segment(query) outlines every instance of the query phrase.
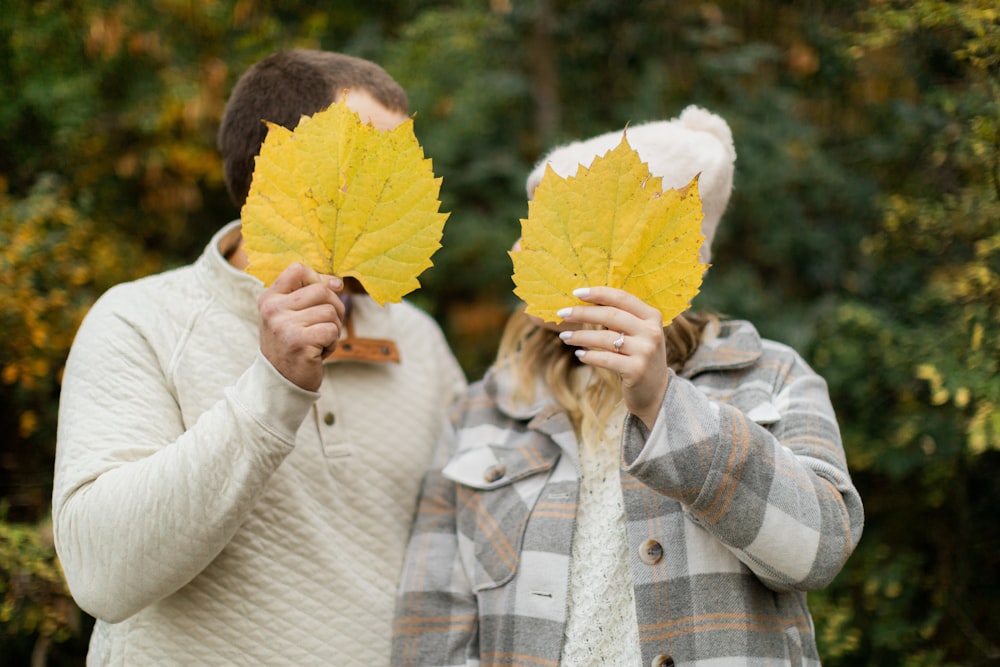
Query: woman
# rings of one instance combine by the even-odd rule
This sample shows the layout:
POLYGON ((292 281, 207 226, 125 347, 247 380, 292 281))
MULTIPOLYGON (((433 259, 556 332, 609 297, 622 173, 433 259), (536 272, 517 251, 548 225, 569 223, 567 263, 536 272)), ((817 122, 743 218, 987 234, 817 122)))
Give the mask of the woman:
MULTIPOLYGON (((825 382, 789 347, 761 339, 752 325, 688 311, 664 327, 659 311, 620 289, 583 285, 575 294, 587 304, 563 308, 558 327, 517 312, 508 322, 495 365, 467 393, 428 473, 403 575, 394 636, 393 665, 652 665, 656 666, 819 665, 806 591, 826 586, 840 570, 861 536, 864 509, 850 478, 825 382)), ((697 173, 705 213, 703 258, 730 195, 735 154, 728 126, 718 117, 691 106, 678 119, 629 128, 628 141, 666 188, 684 186, 697 173)), ((528 178, 529 197, 546 164, 565 177, 619 143, 620 131, 554 150, 528 178)))

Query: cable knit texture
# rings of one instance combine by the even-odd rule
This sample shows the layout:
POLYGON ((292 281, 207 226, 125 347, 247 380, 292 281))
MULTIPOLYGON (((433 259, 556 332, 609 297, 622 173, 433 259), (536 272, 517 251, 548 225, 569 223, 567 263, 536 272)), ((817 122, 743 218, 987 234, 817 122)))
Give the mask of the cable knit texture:
POLYGON ((53 506, 56 546, 71 590, 81 607, 96 618, 87 665, 387 665, 394 593, 420 480, 450 401, 465 382, 434 320, 406 302, 381 308, 369 298, 355 298, 352 317, 357 336, 395 339, 402 363, 329 362, 320 392, 308 392, 288 383, 258 351, 257 297, 262 284, 226 263, 218 247, 234 234, 236 223, 220 231, 196 264, 113 288, 93 307, 79 331, 67 365, 61 398, 53 506))
POLYGON ((619 449, 624 412, 623 407, 607 421, 611 426, 599 440, 587 436, 579 445, 580 491, 576 526, 572 548, 569 603, 563 657, 565 665, 604 667, 635 667, 641 660, 634 595, 628 562, 626 520, 619 474, 619 449))

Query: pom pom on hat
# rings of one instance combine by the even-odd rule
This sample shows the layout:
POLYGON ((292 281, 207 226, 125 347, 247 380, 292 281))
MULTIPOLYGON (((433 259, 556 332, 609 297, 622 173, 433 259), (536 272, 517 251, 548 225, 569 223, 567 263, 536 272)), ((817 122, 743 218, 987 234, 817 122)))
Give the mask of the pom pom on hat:
MULTIPOLYGON (((661 178, 663 189, 684 187, 700 172, 699 189, 704 215, 702 230, 706 238, 701 250, 701 261, 709 263, 711 255, 710 247, 719 222, 726 208, 732 191, 734 166, 736 156, 730 127, 722 118, 694 105, 687 107, 676 119, 650 122, 630 127, 625 130, 626 139, 653 175, 661 178)), ((580 165, 588 169, 595 157, 602 156, 620 144, 622 131, 614 131, 556 148, 543 158, 529 174, 526 185, 529 199, 541 180, 547 164, 563 178, 575 175, 580 165)))

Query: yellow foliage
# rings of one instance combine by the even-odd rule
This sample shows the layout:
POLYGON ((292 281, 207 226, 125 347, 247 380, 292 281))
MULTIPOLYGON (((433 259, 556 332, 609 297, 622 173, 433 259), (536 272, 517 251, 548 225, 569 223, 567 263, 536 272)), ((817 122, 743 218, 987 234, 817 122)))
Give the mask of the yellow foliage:
POLYGON ((510 251, 514 269, 515 292, 527 305, 526 311, 547 321, 556 321, 558 309, 580 301, 571 294, 574 289, 589 286, 611 286, 628 291, 661 311, 666 324, 689 307, 691 299, 698 293, 706 266, 699 262, 699 250, 704 238, 700 227, 703 216, 696 178, 684 189, 663 191, 660 178, 653 176, 627 141, 626 132, 618 146, 593 162, 589 169, 580 167, 576 175, 563 179, 549 167, 534 194, 527 219, 522 220, 521 250, 510 251))
POLYGON ((52 429, 50 417, 36 408, 45 403, 58 383, 63 363, 80 321, 95 298, 111 284, 157 269, 156 259, 145 256, 136 248, 99 229, 62 199, 55 184, 43 180, 29 197, 15 201, 0 190, 0 328, 6 337, 0 355, 0 384, 13 389, 8 395, 18 398, 10 407, 18 420, 17 437, 29 440, 45 428, 52 429))
POLYGON ((972 453, 978 455, 990 449, 1000 450, 1000 410, 991 402, 983 401, 979 406, 970 422, 968 429, 969 447, 972 453))
POLYGON ((28 438, 35 432, 38 426, 38 415, 32 410, 26 410, 20 414, 19 433, 22 438, 28 438))
POLYGON ((417 276, 432 264, 430 257, 438 249, 447 215, 439 212, 438 194, 441 179, 434 177, 430 160, 425 158, 409 120, 385 133, 363 122, 343 101, 310 117, 303 117, 293 132, 272 123, 257 160, 248 198, 241 212, 246 251, 251 261, 247 271, 269 285, 293 261, 299 261, 322 273, 357 278, 377 303, 397 301, 420 285, 417 276))

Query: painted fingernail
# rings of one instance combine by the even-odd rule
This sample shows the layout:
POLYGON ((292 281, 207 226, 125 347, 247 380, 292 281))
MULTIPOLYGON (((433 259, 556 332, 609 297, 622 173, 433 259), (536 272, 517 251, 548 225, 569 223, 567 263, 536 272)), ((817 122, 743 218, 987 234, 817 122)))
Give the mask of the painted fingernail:
POLYGON ((340 290, 343 286, 343 281, 338 278, 332 278, 329 282, 329 287, 335 291, 340 290))
POLYGON ((572 335, 572 331, 563 331, 558 334, 560 339, 561 339, 565 341, 570 339, 572 335))
POLYGON ((573 351, 577 358, 582 359, 586 353, 586 350, 580 349, 573 351))
POLYGON ((561 318, 565 318, 569 316, 572 312, 572 307, 567 307, 557 311, 556 315, 561 318))
POLYGON ((584 299, 589 295, 590 291, 590 287, 585 287, 583 288, 579 288, 572 291, 573 295, 580 299, 584 299))

